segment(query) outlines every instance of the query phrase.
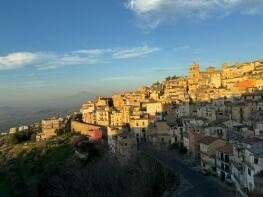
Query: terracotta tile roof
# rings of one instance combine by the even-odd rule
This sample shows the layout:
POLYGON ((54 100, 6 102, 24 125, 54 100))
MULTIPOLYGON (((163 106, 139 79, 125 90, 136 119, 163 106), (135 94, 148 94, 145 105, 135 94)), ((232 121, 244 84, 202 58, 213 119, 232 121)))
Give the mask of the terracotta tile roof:
POLYGON ((263 143, 263 140, 259 138, 255 137, 251 137, 253 138, 246 138, 241 140, 240 142, 243 143, 253 145, 251 144, 259 143, 263 143))
POLYGON ((207 145, 208 145, 212 143, 213 142, 218 139, 218 138, 210 136, 206 136, 201 138, 200 137, 199 142, 207 145))
POLYGON ((233 153, 233 145, 231 144, 227 144, 225 145, 220 147, 216 150, 223 153, 229 155, 233 153))
POLYGON ((239 87, 240 88, 245 87, 249 88, 250 87, 254 87, 255 83, 254 81, 250 80, 244 80, 246 81, 239 82, 235 84, 235 87, 239 87))

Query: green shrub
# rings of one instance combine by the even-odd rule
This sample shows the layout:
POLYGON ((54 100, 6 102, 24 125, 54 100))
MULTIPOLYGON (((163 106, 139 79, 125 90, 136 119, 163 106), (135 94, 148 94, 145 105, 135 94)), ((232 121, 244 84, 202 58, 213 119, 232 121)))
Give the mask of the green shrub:
POLYGON ((24 142, 30 140, 33 133, 31 130, 27 130, 23 131, 17 132, 13 134, 10 134, 9 136, 9 140, 8 138, 9 143, 14 144, 16 144, 24 142))

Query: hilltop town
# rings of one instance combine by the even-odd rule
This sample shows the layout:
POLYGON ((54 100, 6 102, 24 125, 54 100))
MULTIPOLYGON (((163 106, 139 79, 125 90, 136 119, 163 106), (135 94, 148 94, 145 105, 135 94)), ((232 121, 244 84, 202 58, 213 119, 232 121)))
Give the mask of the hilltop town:
POLYGON ((152 147, 162 150, 173 147, 190 160, 197 163, 203 175, 213 175, 225 183, 233 185, 240 195, 247 196, 252 193, 263 193, 262 187, 263 179, 263 60, 241 63, 232 65, 222 64, 220 71, 211 66, 204 71, 200 71, 200 65, 195 63, 190 66, 188 76, 177 76, 167 77, 164 81, 155 83, 150 87, 142 87, 133 92, 114 93, 110 98, 97 97, 95 101, 90 100, 83 104, 79 112, 73 113, 65 117, 44 119, 39 123, 28 126, 22 126, 10 129, 7 135, 14 135, 20 132, 30 131, 35 132, 35 141, 41 142, 57 136, 63 133, 74 132, 87 136, 90 142, 95 143, 106 141, 109 151, 123 162, 129 161, 136 152, 141 150, 145 147, 152 147))

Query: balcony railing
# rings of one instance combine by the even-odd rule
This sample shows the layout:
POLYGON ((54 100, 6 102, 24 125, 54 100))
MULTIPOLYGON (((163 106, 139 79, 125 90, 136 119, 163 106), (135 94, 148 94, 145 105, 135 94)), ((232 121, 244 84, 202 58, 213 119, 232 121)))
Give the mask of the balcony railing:
POLYGON ((242 186, 242 180, 241 182, 240 177, 235 174, 232 174, 232 175, 234 178, 236 182, 238 182, 239 185, 242 186))

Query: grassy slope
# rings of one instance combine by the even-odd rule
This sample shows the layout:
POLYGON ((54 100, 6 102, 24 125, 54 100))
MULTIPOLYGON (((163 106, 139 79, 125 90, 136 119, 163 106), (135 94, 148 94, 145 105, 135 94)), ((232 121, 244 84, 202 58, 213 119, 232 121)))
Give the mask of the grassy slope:
POLYGON ((69 138, 65 136, 52 141, 45 143, 41 143, 31 142, 24 144, 19 144, 14 146, 2 147, 0 148, 1 152, 0 166, 0 190, 1 196, 25 196, 29 192, 27 188, 35 188, 33 187, 28 187, 30 183, 34 185, 44 172, 58 168, 63 165, 68 158, 73 155, 73 151, 69 142, 69 138))

